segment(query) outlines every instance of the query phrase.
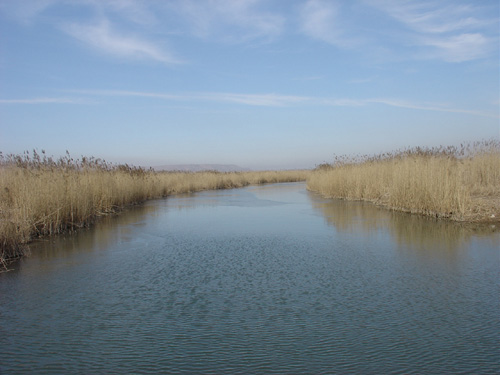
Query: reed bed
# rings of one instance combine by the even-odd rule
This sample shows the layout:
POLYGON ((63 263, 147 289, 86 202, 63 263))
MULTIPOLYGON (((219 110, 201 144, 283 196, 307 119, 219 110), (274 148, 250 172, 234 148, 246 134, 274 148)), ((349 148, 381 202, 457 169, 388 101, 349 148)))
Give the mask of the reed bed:
POLYGON ((333 163, 319 165, 308 179, 308 189, 319 193, 326 197, 370 201, 392 209, 461 221, 489 221, 498 222, 500 218, 500 142, 496 140, 463 144, 458 147, 413 148, 374 156, 336 157, 333 163))
POLYGON ((275 171, 222 173, 211 171, 193 173, 183 172, 157 172, 127 165, 113 165, 99 159, 91 158, 73 159, 69 154, 57 160, 35 151, 21 155, 0 155, 0 263, 26 254, 28 250, 27 244, 35 238, 73 231, 90 225, 100 216, 118 212, 125 206, 174 194, 216 189, 234 188, 254 184, 300 181, 305 181, 310 171, 275 171))

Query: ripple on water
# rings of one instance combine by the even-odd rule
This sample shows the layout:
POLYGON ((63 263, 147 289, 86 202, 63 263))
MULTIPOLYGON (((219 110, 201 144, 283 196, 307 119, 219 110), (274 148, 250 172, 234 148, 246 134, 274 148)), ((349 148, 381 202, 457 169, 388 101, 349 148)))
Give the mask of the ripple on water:
MULTIPOLYGON (((0 373, 216 373, 220 374, 275 373, 437 373, 499 373, 499 252, 490 246, 450 248, 432 255, 415 250, 413 245, 392 237, 390 227, 350 232, 340 217, 325 219, 313 213, 309 197, 298 184, 295 193, 289 184, 284 202, 273 204, 280 196, 275 190, 252 187, 244 195, 210 192, 210 205, 204 195, 199 206, 194 195, 186 209, 181 201, 163 202, 153 216, 141 217, 141 226, 126 227, 126 236, 109 235, 106 249, 95 249, 82 239, 83 248, 27 259, 20 270, 0 275, 0 318, 2 322, 0 373), (188 226, 207 222, 204 230, 188 226)), ((356 207, 356 224, 374 215, 356 207)), ((416 225, 413 217, 407 224, 426 234, 426 223, 416 225)), ((320 206, 329 215, 347 214, 344 209, 332 211, 320 206)), ((385 216, 375 221, 391 225, 390 219, 385 216)), ((404 225, 399 216, 397 226, 404 225)))

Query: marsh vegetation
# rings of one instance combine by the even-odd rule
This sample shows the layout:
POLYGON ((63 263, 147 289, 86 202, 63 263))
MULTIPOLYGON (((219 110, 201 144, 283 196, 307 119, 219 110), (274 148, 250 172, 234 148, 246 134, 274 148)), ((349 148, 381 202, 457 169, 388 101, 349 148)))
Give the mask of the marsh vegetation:
POLYGON ((326 163, 319 165, 309 178, 307 185, 309 189, 329 198, 339 198, 351 200, 365 200, 397 210, 449 219, 457 221, 499 221, 500 215, 500 141, 491 140, 482 142, 465 144, 458 147, 413 148, 372 156, 344 156, 336 157, 333 163, 326 163))
POLYGON ((328 198, 369 201, 392 209, 459 221, 476 222, 500 222, 500 141, 492 140, 453 147, 415 148, 372 156, 337 156, 332 163, 321 164, 314 170, 243 172, 157 172, 134 166, 111 164, 96 158, 73 159, 70 155, 57 159, 35 151, 21 155, 0 155, 0 263, 24 255, 28 249, 27 244, 33 239, 74 230, 91 225, 99 217, 117 212, 129 205, 174 194, 241 187, 252 184, 307 181, 307 188, 328 198))
POLYGON ((110 164, 100 159, 90 158, 73 159, 70 155, 57 159, 33 151, 32 153, 26 152, 22 155, 8 155, 0 157, 0 262, 24 255, 27 250, 26 244, 36 238, 71 231, 90 225, 100 216, 118 212, 125 206, 142 202, 149 199, 159 198, 174 194, 216 189, 234 188, 254 184, 300 181, 304 181, 311 171, 283 171, 237 172, 222 173, 213 171, 191 173, 187 172, 157 172, 134 166, 110 164))

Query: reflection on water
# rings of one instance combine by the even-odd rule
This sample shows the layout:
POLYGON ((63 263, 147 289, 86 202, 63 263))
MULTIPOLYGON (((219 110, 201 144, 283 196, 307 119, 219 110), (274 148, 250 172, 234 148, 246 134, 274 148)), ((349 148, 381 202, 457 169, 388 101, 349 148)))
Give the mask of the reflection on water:
POLYGON ((337 199, 323 199, 315 194, 311 194, 310 198, 312 206, 325 217, 328 224, 333 226, 336 230, 349 233, 367 233, 381 231, 387 231, 400 247, 409 247, 418 253, 431 252, 435 254, 447 254, 451 256, 468 244, 471 240, 488 242, 490 246, 500 248, 500 229, 495 225, 488 224, 458 223, 388 210, 366 202, 356 202, 337 199))
POLYGON ((0 274, 0 373, 32 374, 183 373, 210 374, 263 373, 341 373, 364 374, 396 373, 421 374, 500 373, 499 353, 500 313, 498 290, 500 283, 499 233, 487 227, 467 227, 384 210, 368 204, 324 199, 305 190, 304 183, 246 187, 242 189, 210 191, 161 199, 130 208, 121 215, 103 218, 95 227, 75 234, 38 242, 32 246, 32 256, 11 265, 12 271, 0 274))
POLYGON ((122 241, 130 240, 132 235, 133 229, 146 225, 146 219, 153 218, 155 214, 161 206, 162 202, 160 200, 140 205, 127 207, 120 214, 101 217, 93 228, 85 228, 77 232, 44 239, 38 240, 31 244, 31 248, 34 253, 33 256, 20 261, 18 266, 22 266, 26 262, 32 263, 47 259, 52 259, 57 256, 63 258, 71 258, 74 254, 78 254, 83 252, 95 252, 104 251, 112 245, 122 241))

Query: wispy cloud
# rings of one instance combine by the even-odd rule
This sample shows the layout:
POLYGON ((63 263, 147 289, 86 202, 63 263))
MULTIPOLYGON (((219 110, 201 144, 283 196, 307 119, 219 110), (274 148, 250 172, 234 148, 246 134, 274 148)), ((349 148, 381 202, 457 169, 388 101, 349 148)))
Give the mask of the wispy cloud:
POLYGON ((176 36, 201 38, 206 41, 235 43, 273 42, 281 38, 287 38, 298 32, 310 38, 327 43, 338 48, 353 50, 378 61, 418 59, 432 59, 456 63, 480 59, 491 56, 498 50, 498 6, 487 2, 461 2, 454 0, 361 0, 354 2, 335 0, 304 0, 295 2, 259 0, 180 0, 158 1, 123 0, 25 0, 0 2, 0 9, 24 23, 45 22, 65 31, 68 35, 101 52, 115 57, 157 61, 166 64, 180 64, 183 59, 169 48, 167 42, 176 36), (68 10, 60 13, 57 8, 68 10))
POLYGON ((31 1, 25 1, 21 2, 11 1, 7 1, 0 3, 0 9, 19 21, 24 24, 30 24, 44 11, 61 0, 33 0, 31 1))
POLYGON ((88 103, 88 101, 80 99, 61 97, 42 97, 40 98, 16 99, 0 99, 0 104, 77 104, 88 103))
POLYGON ((155 11, 155 4, 134 0, 109 0, 105 1, 85 0, 26 0, 21 2, 9 2, 0 5, 0 10, 24 24, 49 23, 57 30, 62 31, 86 45, 104 54, 120 58, 155 61, 167 64, 178 64, 184 62, 165 46, 167 39, 166 34, 156 31, 156 41, 149 37, 148 33, 157 22, 155 11), (62 9, 69 10, 68 14, 73 14, 73 16, 63 16, 55 9, 62 9))
MULTIPOLYGON (((156 21, 155 14, 150 9, 146 2, 134 0, 108 0, 104 1, 88 0, 24 0, 22 1, 5 1, 0 4, 0 9, 21 22, 29 24, 35 21, 47 11, 55 6, 89 10, 93 13, 101 15, 108 13, 113 13, 124 19, 140 24, 146 25, 156 21)), ((58 18, 49 16, 49 20, 52 22, 58 18)))
POLYGON ((399 22, 406 32, 402 32, 408 43, 419 49, 417 57, 428 59, 437 59, 455 63, 479 59, 486 57, 498 46, 498 18, 484 13, 481 3, 475 3, 464 5, 457 2, 432 0, 423 2, 411 0, 397 2, 386 0, 366 0, 367 3, 377 8, 399 22))
POLYGON ((207 93, 199 96, 200 99, 243 104, 255 106, 264 106, 279 107, 288 106, 309 101, 310 101, 310 98, 301 96, 271 94, 248 94, 226 93, 207 93))
POLYGON ((482 26, 484 22, 478 19, 473 16, 475 8, 471 5, 462 5, 457 2, 437 1, 401 1, 373 0, 368 3, 377 7, 408 27, 420 33, 444 33, 460 31, 468 28, 472 28, 482 26))
POLYGON ((177 64, 181 62, 170 53, 150 42, 135 36, 125 36, 113 30, 110 24, 107 20, 101 20, 100 22, 91 24, 80 24, 76 23, 66 24, 62 29, 71 36, 92 47, 103 53, 120 57, 144 59, 149 59, 168 64, 177 64))
POLYGON ((340 107, 361 107, 367 105, 369 102, 366 100, 361 99, 339 98, 318 98, 317 100, 318 104, 329 106, 340 107))
POLYGON ((326 105, 346 107, 361 107, 369 105, 378 104, 386 105, 392 107, 403 108, 415 110, 443 112, 465 114, 476 116, 492 118, 500 118, 499 114, 496 114, 480 111, 452 107, 440 104, 432 103, 425 103, 413 102, 401 99, 387 98, 377 98, 355 99, 341 99, 338 98, 334 99, 322 99, 321 102, 326 105))
POLYGON ((231 42, 239 42, 256 39, 257 38, 272 39, 284 32, 285 17, 267 10, 262 9, 266 2, 261 0, 211 0, 207 1, 187 0, 181 0, 171 2, 171 9, 180 14, 189 26, 191 33, 197 37, 208 38, 209 37, 231 42))
POLYGON ((371 103, 382 104, 395 107, 411 109, 429 111, 445 112, 454 113, 466 114, 484 117, 495 118, 500 118, 498 114, 487 113, 487 112, 451 107, 437 104, 425 104, 407 101, 399 99, 381 98, 373 98, 364 100, 365 104, 371 103))
POLYGON ((428 37, 428 36, 419 38, 420 44, 427 46, 433 47, 436 49, 428 54, 429 57, 435 57, 450 62, 460 62, 478 59, 486 56, 490 51, 491 47, 491 41, 480 33, 468 33, 454 36, 442 37, 428 37))
POLYGON ((151 7, 149 2, 133 0, 109 0, 103 1, 79 0, 92 3, 92 5, 99 9, 100 13, 113 13, 119 16, 119 17, 144 26, 147 26, 158 23, 157 15, 152 7, 151 7))
POLYGON ((343 107, 362 107, 370 105, 380 105, 417 110, 454 113, 493 118, 500 118, 500 114, 461 108, 456 108, 438 103, 422 103, 393 98, 366 98, 362 99, 287 95, 272 93, 257 94, 239 93, 217 92, 175 93, 149 92, 125 90, 70 90, 68 91, 86 97, 47 97, 20 99, 0 99, 0 104, 94 104, 98 102, 96 97, 108 96, 113 97, 133 97, 146 98, 169 101, 194 102, 214 102, 263 107, 287 107, 301 105, 343 107))
POLYGON ((365 98, 359 99, 287 95, 272 93, 259 94, 208 92, 188 93, 177 94, 165 93, 119 90, 73 90, 72 92, 78 93, 83 95, 100 96, 105 96, 140 97, 171 101, 200 102, 215 102, 266 107, 285 107, 301 105, 318 106, 349 107, 362 107, 370 105, 387 105, 387 106, 417 110, 456 113, 493 118, 500 118, 498 114, 468 109, 456 108, 437 103, 423 103, 408 101, 403 99, 387 98, 365 98))
POLYGON ((359 44, 359 40, 354 39, 351 33, 347 33, 344 27, 342 27, 342 16, 340 12, 340 6, 336 1, 314 0, 309 0, 300 7, 300 14, 299 18, 300 26, 300 30, 306 35, 315 39, 321 40, 338 47, 352 47, 359 44))
POLYGON ((209 92, 176 94, 149 92, 118 90, 73 90, 73 92, 81 94, 100 96, 113 96, 136 97, 148 98, 164 100, 181 101, 204 101, 215 102, 232 103, 256 106, 283 107, 311 100, 307 97, 289 95, 269 94, 251 94, 229 93, 209 92))
POLYGON ((314 39, 319 40, 340 48, 349 48, 365 54, 380 56, 385 61, 391 56, 396 59, 433 59, 456 63, 489 57, 493 51, 497 50, 499 41, 498 31, 498 9, 490 5, 493 12, 489 12, 483 3, 478 2, 465 5, 453 0, 429 0, 425 1, 409 0, 402 1, 386 0, 365 0, 356 4, 334 0, 307 0, 298 7, 298 23, 300 32, 314 39))

